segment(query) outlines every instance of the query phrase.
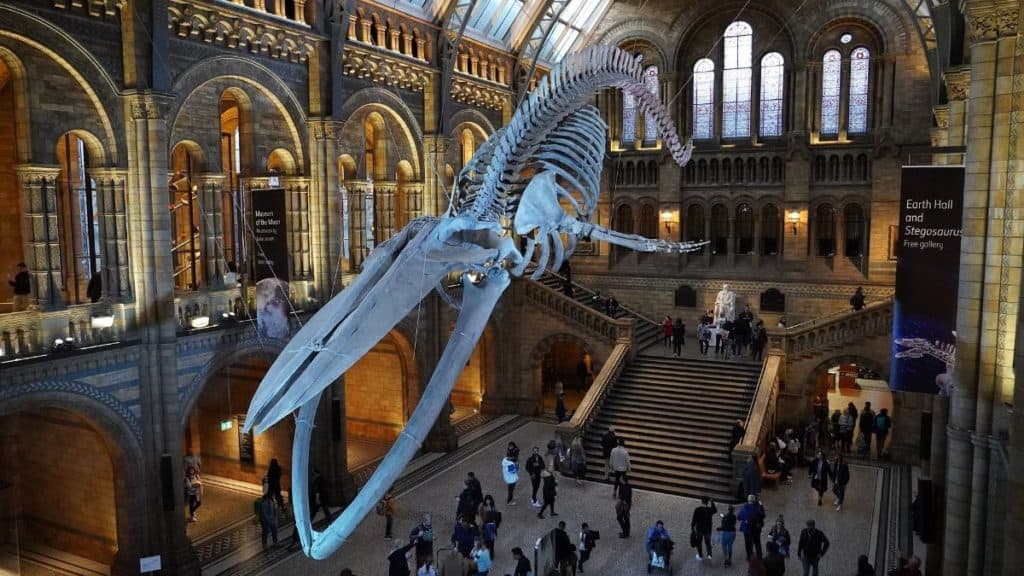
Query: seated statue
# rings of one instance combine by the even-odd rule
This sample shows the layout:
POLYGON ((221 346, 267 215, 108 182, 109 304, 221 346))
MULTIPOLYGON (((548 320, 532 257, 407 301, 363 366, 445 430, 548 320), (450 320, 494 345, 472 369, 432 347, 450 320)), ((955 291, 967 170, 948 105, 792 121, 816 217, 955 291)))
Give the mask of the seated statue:
POLYGON ((716 297, 714 312, 716 320, 735 321, 735 293, 729 290, 729 285, 726 283, 716 297))

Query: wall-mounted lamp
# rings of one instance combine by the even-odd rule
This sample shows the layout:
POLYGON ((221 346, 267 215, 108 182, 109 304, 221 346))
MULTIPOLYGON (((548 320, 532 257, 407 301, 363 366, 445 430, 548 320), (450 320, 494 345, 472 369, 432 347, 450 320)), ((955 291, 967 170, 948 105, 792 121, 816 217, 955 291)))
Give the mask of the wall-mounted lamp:
POLYGON ((787 213, 787 220, 791 225, 791 229, 792 235, 796 236, 798 233, 798 224, 800 220, 800 215, 799 211, 794 210, 787 213))
POLYGON ((660 220, 665 226, 667 234, 671 236, 672 230, 672 225, 679 223, 679 210, 669 210, 667 209, 660 212, 660 220))

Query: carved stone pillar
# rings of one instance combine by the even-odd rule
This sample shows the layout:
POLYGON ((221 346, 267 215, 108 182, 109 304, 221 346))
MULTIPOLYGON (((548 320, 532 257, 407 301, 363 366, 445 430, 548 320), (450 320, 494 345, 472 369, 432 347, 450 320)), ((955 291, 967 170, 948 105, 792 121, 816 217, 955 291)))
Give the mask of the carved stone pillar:
POLYGON ((310 179, 303 177, 288 177, 281 180, 286 192, 288 243, 291 265, 290 275, 292 280, 305 279, 313 277, 310 241, 310 208, 309 201, 310 179))
POLYGON ((224 246, 224 232, 222 202, 223 188, 225 175, 217 173, 200 174, 196 179, 200 188, 198 196, 200 201, 202 230, 204 280, 207 286, 213 289, 223 289, 223 279, 226 272, 226 266, 224 246))
POLYGON ((294 20, 301 24, 308 24, 305 17, 305 6, 306 0, 295 0, 294 3, 295 16, 294 20))
POLYGON ((308 224, 319 233, 309 235, 310 272, 316 280, 316 289, 322 304, 342 286, 341 278, 342 268, 339 264, 343 256, 337 240, 343 237, 341 176, 338 169, 338 138, 342 132, 340 123, 325 119, 311 119, 309 123, 313 143, 310 155, 311 177, 308 198, 308 224))
POLYGON ((357 27, 358 15, 354 13, 349 16, 348 25, 348 29, 347 36, 348 40, 357 41, 357 27))
POLYGON ((16 166, 22 197, 21 204, 24 210, 23 233, 27 266, 30 274, 33 299, 38 306, 45 309, 59 308, 65 305, 61 259, 61 242, 59 233, 57 199, 58 181, 61 171, 59 167, 49 166, 22 165, 16 166))
POLYGON ((422 215, 438 215, 447 209, 447 194, 451 192, 446 189, 445 155, 448 148, 448 137, 444 135, 426 135, 424 139, 424 152, 426 156, 424 160, 424 174, 429 175, 425 178, 422 195, 422 215))
POLYGON ((129 269, 129 244, 126 215, 125 190, 127 171, 108 169, 90 170, 90 175, 95 181, 99 207, 97 217, 100 223, 102 274, 102 289, 104 298, 119 302, 132 299, 129 269))

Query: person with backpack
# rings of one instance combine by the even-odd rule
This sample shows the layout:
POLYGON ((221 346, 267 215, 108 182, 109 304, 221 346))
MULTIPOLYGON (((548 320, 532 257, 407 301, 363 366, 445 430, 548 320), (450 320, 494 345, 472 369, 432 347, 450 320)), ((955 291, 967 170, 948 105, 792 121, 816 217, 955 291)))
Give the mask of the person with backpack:
POLYGON ((864 456, 870 456, 871 443, 874 430, 875 413, 871 408, 871 402, 865 402, 864 408, 859 417, 859 430, 860 436, 864 438, 865 445, 867 450, 864 456))
POLYGON ((746 553, 748 562, 753 555, 760 558, 764 555, 761 544, 761 536, 766 515, 764 508, 755 495, 750 494, 745 505, 741 509, 738 516, 740 523, 740 530, 743 534, 746 553))
POLYGON ((875 418, 874 428, 874 432, 876 436, 876 444, 877 458, 882 459, 885 449, 885 445, 888 434, 892 426, 892 420, 888 413, 888 409, 882 408, 879 413, 875 418))
POLYGON ((519 478, 518 471, 519 467, 517 461, 506 454, 501 463, 502 469, 503 479, 507 487, 507 499, 506 504, 513 507, 516 503, 514 499, 514 492, 519 478))

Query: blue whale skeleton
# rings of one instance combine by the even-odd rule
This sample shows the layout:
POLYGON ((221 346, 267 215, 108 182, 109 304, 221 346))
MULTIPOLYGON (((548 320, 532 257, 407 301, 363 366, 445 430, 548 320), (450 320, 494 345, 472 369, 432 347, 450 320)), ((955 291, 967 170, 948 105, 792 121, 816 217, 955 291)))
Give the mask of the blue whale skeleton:
POLYGON ((297 410, 292 459, 292 496, 296 525, 304 552, 314 559, 325 559, 341 546, 402 473, 435 422, 476 345, 492 311, 513 276, 522 276, 540 248, 533 279, 538 279, 548 267, 557 270, 582 238, 599 240, 645 252, 693 252, 708 242, 671 242, 622 233, 588 222, 597 205, 607 126, 594 106, 587 104, 599 90, 616 87, 632 94, 642 111, 655 119, 665 147, 680 167, 690 160, 692 144, 682 144, 664 107, 644 84, 638 59, 614 47, 594 46, 561 61, 520 105, 510 122, 487 139, 459 174, 446 215, 418 218, 371 252, 356 280, 315 314, 294 337, 269 369, 251 402, 245 429, 261 432, 297 410), (376 471, 343 513, 321 533, 312 529, 309 514, 308 474, 310 439, 316 410, 322 391, 360 359, 436 287, 448 299, 441 282, 453 272, 462 278, 463 294, 459 314, 454 331, 413 414, 376 471), (509 222, 516 233, 527 238, 525 253, 520 253, 507 229, 509 222))

